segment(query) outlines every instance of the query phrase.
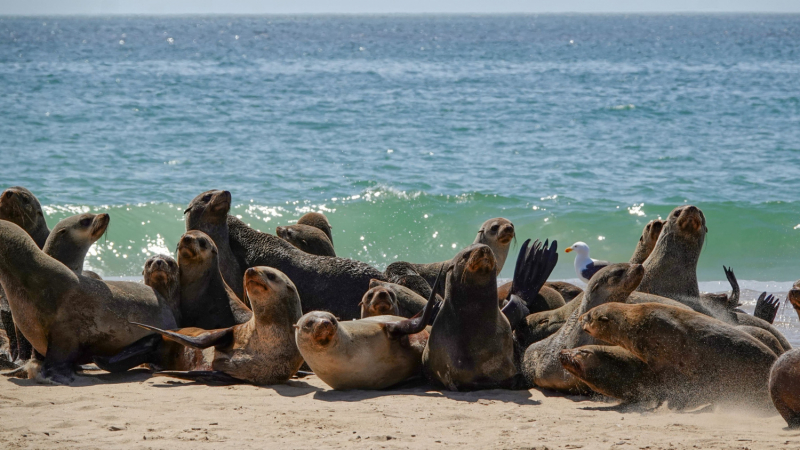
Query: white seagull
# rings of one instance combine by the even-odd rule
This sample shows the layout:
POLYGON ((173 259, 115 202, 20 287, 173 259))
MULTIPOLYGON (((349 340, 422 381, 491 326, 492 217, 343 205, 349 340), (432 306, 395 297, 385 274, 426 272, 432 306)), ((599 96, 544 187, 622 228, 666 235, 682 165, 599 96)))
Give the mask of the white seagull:
POLYGON ((589 257, 589 246, 583 242, 577 242, 564 250, 568 253, 574 250, 576 254, 574 265, 578 277, 585 282, 588 283, 592 276, 601 269, 609 265, 609 262, 600 260, 596 260, 589 257))

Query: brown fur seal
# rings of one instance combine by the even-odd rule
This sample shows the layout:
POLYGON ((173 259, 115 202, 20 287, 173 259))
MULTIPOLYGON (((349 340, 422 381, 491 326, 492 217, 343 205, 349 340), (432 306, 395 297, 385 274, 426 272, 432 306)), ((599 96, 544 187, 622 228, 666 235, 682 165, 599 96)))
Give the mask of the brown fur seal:
POLYGON ((267 385, 284 383, 295 374, 302 364, 303 360, 294 342, 294 324, 301 316, 300 300, 295 286, 289 278, 278 270, 266 267, 247 268, 244 278, 244 284, 253 309, 253 316, 248 322, 224 329, 206 330, 195 328, 186 328, 174 331, 169 331, 146 325, 138 324, 146 329, 157 332, 165 338, 189 347, 200 349, 214 347, 213 372, 162 372, 163 375, 202 380, 243 381, 258 385, 267 385))
POLYGON ((145 285, 149 286, 161 295, 168 303, 178 324, 181 324, 180 297, 181 292, 180 279, 180 270, 177 261, 170 256, 166 255, 156 255, 149 258, 145 263, 142 273, 145 285))
POLYGON ((585 391, 586 387, 573 375, 565 370, 559 359, 559 351, 586 345, 597 344, 597 341, 582 330, 579 319, 582 314, 599 305, 609 302, 625 302, 628 297, 636 288, 644 275, 644 268, 638 264, 621 263, 608 266, 596 273, 592 278, 578 308, 574 310, 564 325, 558 332, 541 341, 535 343, 526 349, 523 361, 523 372, 530 383, 543 388, 565 391, 585 391))
POLYGON ((662 231, 665 221, 661 220, 652 220, 645 225, 645 226, 632 256, 628 262, 632 264, 643 264, 652 252, 662 231))
POLYGON ((376 279, 371 279, 369 285, 370 289, 381 287, 391 291, 393 299, 397 302, 397 315, 403 317, 411 317, 420 312, 425 308, 427 301, 421 296, 414 291, 404 286, 376 279))
POLYGON ((276 235, 304 252, 320 256, 336 256, 333 245, 323 231, 310 225, 292 225, 288 226, 280 226, 276 228, 276 235))
POLYGON ((404 381, 420 373, 422 354, 429 336, 426 325, 432 314, 436 299, 430 298, 422 315, 409 319, 391 315, 384 315, 357 320, 340 322, 329 312, 314 311, 306 314, 297 322, 295 334, 297 345, 305 361, 317 376, 334 389, 384 389, 404 381))
POLYGON ((180 289, 181 327, 195 327, 205 329, 225 328, 249 321, 252 314, 248 307, 238 299, 222 278, 218 260, 218 250, 212 239, 200 231, 189 231, 182 236, 179 242, 177 251, 180 274, 180 289))
POLYGON ((623 404, 655 402, 659 405, 668 398, 669 392, 662 384, 656 375, 645 362, 621 347, 602 345, 589 345, 570 349, 563 349, 559 354, 559 360, 564 368, 595 392, 606 396, 623 400, 623 404))
MULTIPOLYGON (((473 244, 481 244, 489 246, 494 253, 496 262, 496 276, 500 273, 507 258, 511 242, 515 237, 514 225, 505 218, 493 218, 484 222, 478 232, 473 244)), ((404 285, 427 297, 428 293, 423 285, 421 289, 417 283, 411 283, 407 280, 410 274, 418 274, 431 287, 439 270, 451 261, 443 261, 429 264, 416 264, 405 262, 396 262, 389 265, 385 272, 389 281, 404 285)), ((436 293, 444 296, 443 291, 436 293)))
POLYGON ((782 354, 772 367, 769 376, 769 389, 771 400, 778 411, 787 423, 790 428, 795 429, 800 428, 800 349, 795 349, 782 354))
MULTIPOLYGON (((41 205, 35 195, 23 187, 16 186, 6 189, 0 196, 0 220, 6 220, 18 225, 30 235, 40 249, 44 246, 50 231, 46 223, 41 205)), ((12 358, 27 361, 32 355, 32 346, 19 330, 15 327, 9 305, 4 293, 0 287, 0 321, 7 332, 12 358)))
POLYGON ((324 214, 317 212, 310 212, 303 215, 297 222, 298 225, 306 225, 314 227, 324 232, 333 247, 334 242, 332 236, 332 227, 324 214))
POLYGON ((377 286, 368 290, 364 295, 360 304, 361 308, 361 319, 370 317, 386 315, 396 316, 400 316, 399 312, 399 308, 396 296, 393 291, 381 286, 377 286))
POLYGON ((777 358, 769 348, 748 334, 711 317, 693 311, 654 303, 634 304, 608 303, 597 307, 581 316, 581 325, 588 334, 607 343, 621 346, 646 363, 670 389, 670 406, 680 408, 700 405, 704 403, 742 403, 762 407, 768 404, 768 385, 769 369, 777 358))
POLYGON ((45 356, 41 372, 43 379, 58 383, 69 383, 72 379, 73 365, 90 361, 93 355, 112 355, 147 335, 145 331, 128 324, 128 320, 146 321, 167 328, 176 327, 176 322, 164 299, 151 288, 138 283, 126 282, 106 282, 77 275, 61 263, 43 253, 23 230, 10 222, 0 221, 0 283, 6 293, 16 324, 37 351, 45 356))
POLYGON ((431 334, 422 357, 424 373, 430 380, 451 390, 471 390, 521 386, 521 382, 515 362, 515 352, 511 324, 498 307, 496 278, 497 270, 494 254, 490 247, 482 244, 474 244, 460 252, 454 257, 446 279, 445 300, 432 326, 431 334))
POLYGON ((90 247, 106 232, 111 217, 107 214, 91 214, 87 213, 64 218, 53 229, 45 243, 43 252, 61 262, 77 275, 82 275, 85 257, 90 247))

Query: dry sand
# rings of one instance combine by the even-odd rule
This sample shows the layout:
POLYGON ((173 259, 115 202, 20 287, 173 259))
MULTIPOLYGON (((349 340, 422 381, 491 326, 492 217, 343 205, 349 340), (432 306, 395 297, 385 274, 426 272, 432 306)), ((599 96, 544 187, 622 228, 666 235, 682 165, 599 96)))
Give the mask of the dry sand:
POLYGON ((155 449, 236 448, 298 449, 303 448, 400 448, 617 449, 662 449, 677 448, 723 449, 800 448, 800 431, 789 431, 780 416, 722 410, 710 412, 677 413, 664 409, 646 413, 591 410, 612 405, 594 398, 563 396, 540 390, 520 391, 491 390, 468 393, 436 391, 424 385, 389 391, 333 391, 314 376, 292 380, 286 385, 268 387, 238 386, 209 386, 163 377, 154 377, 141 368, 122 374, 86 372, 70 387, 40 385, 32 381, 0 377, 0 448, 151 448, 155 449))

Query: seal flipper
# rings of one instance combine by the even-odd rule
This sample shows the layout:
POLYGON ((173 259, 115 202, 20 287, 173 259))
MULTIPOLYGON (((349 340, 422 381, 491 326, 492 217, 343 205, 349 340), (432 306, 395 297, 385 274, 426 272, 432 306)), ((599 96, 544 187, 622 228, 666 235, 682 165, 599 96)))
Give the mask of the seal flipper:
POLYGON ((159 334, 165 338, 179 343, 186 346, 198 349, 203 349, 214 346, 226 346, 232 344, 234 327, 215 330, 204 330, 197 328, 185 328, 173 331, 165 330, 135 322, 130 323, 141 327, 159 334))
POLYGON ((421 315, 417 315, 412 318, 396 322, 392 322, 386 323, 384 329, 389 336, 395 339, 406 335, 418 333, 424 330, 428 323, 433 313, 434 307, 437 303, 435 293, 438 289, 440 284, 444 267, 442 266, 440 269, 424 310, 421 315))
POLYGON ((523 301, 531 313, 538 312, 548 309, 546 306, 535 303, 540 290, 552 272, 558 260, 557 241, 553 241, 551 245, 547 239, 543 245, 538 240, 529 248, 530 238, 523 245, 518 256, 512 285, 509 291, 509 300, 515 295, 523 301))
POLYGON ((142 364, 153 362, 153 357, 160 348, 164 339, 159 335, 149 335, 130 345, 115 355, 109 357, 101 356, 93 356, 93 362, 101 369, 112 373, 123 372, 142 364))
POLYGON ((154 374, 156 376, 165 376, 188 380, 211 385, 224 385, 241 384, 246 383, 245 381, 235 378, 221 371, 161 371, 154 374))
POLYGON ((767 292, 763 292, 759 297, 756 304, 753 315, 754 316, 766 321, 771 324, 773 323, 779 309, 780 303, 780 299, 771 295, 767 295, 767 292))
POLYGON ((246 292, 244 294, 245 302, 241 301, 230 288, 226 283, 224 288, 230 293, 229 298, 230 307, 236 324, 240 324, 248 322, 252 318, 253 314, 249 306, 250 302, 246 292))
POLYGON ((501 310, 501 311, 509 321, 512 331, 516 330, 517 326, 531 313, 524 301, 516 295, 512 294, 510 299, 506 305, 501 310))
POLYGON ((740 288, 737 280, 731 268, 723 265, 723 269, 730 284, 732 289, 730 296, 728 298, 728 308, 732 310, 739 307, 740 295, 740 288))

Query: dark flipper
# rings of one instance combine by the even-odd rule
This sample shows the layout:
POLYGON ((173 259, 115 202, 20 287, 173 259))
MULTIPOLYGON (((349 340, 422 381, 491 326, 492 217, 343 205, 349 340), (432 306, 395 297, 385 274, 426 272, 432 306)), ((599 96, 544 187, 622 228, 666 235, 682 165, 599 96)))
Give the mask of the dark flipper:
POLYGON ((153 362, 153 357, 162 345, 164 339, 159 335, 149 335, 130 345, 117 354, 109 357, 101 356, 94 356, 92 361, 100 368, 111 373, 123 372, 142 364, 153 362))
POLYGON ((421 315, 418 314, 412 318, 396 322, 385 323, 385 329, 389 336, 394 338, 398 338, 405 335, 418 333, 424 330, 428 324, 433 312, 434 308, 438 302, 436 299, 435 294, 441 282, 443 267, 440 269, 424 310, 421 315))
POLYGON ((772 324, 778 312, 780 304, 780 299, 772 295, 768 295, 764 291, 759 297, 756 304, 753 315, 768 322, 768 323, 772 324))
POLYGON ((157 333, 165 338, 179 343, 186 346, 199 349, 203 349, 214 346, 226 346, 232 344, 234 327, 215 330, 204 330, 197 328, 185 328, 173 331, 163 330, 155 327, 133 322, 129 322, 133 324, 157 333))
POLYGON ((523 300, 531 313, 541 311, 548 308, 534 304, 540 290, 552 272, 558 260, 557 241, 553 241, 551 246, 547 240, 543 245, 538 240, 529 248, 530 239, 525 241, 518 256, 511 287, 509 291, 509 301, 513 295, 523 300))
POLYGON ((728 309, 734 309, 739 307, 740 295, 740 288, 737 280, 731 268, 723 266, 724 271, 732 289, 731 293, 728 298, 728 309))
POLYGON ((235 378, 223 372, 217 371, 163 371, 154 373, 155 376, 164 376, 188 380, 211 385, 229 385, 246 383, 245 381, 235 378))
POLYGON ((506 317, 511 325, 512 331, 516 330, 516 328, 530 313, 524 301, 517 296, 512 294, 511 298, 501 311, 506 317))

